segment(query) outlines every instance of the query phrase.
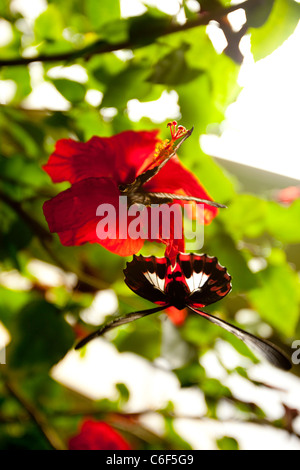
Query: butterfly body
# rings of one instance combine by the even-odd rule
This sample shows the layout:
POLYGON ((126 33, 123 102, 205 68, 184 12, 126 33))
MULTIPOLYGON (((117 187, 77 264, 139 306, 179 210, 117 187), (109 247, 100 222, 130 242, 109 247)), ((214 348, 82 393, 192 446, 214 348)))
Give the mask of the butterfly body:
POLYGON ((165 193, 157 193, 149 192, 145 191, 143 187, 139 184, 138 179, 132 183, 127 185, 123 184, 119 185, 120 194, 127 197, 127 204, 128 208, 134 204, 142 204, 148 207, 153 204, 158 205, 165 204, 169 204, 177 201, 196 202, 219 208, 225 208, 226 206, 216 202, 186 195, 175 194, 165 193))
POLYGON ((172 279, 169 283, 166 290, 166 294, 170 300, 170 305, 175 307, 179 310, 183 310, 186 306, 186 300, 188 296, 188 291, 185 285, 180 281, 176 279, 172 279))
POLYGON ((152 202, 151 199, 141 186, 130 185, 129 184, 127 189, 124 184, 119 186, 119 187, 121 195, 127 197, 127 203, 128 209, 131 205, 136 204, 142 204, 145 206, 150 206, 152 202), (123 190, 121 189, 124 188, 123 190))

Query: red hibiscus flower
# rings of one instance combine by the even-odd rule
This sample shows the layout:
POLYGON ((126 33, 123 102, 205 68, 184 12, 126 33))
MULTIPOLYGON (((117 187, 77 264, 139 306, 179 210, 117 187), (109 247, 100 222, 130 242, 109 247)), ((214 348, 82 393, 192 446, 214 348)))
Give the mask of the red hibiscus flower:
POLYGON ((82 424, 80 432, 69 440, 69 450, 131 450, 130 446, 122 436, 110 426, 106 423, 102 421, 86 420, 82 424))
POLYGON ((277 201, 281 203, 289 205, 290 204, 294 201, 300 198, 300 187, 295 186, 291 186, 283 189, 279 191, 278 192, 276 196, 277 201))
MULTIPOLYGON (((61 243, 66 246, 79 245, 86 243, 99 243, 107 249, 122 256, 128 256, 139 252, 146 239, 153 240, 153 236, 131 236, 128 229, 135 216, 123 212, 119 200, 120 195, 126 196, 128 206, 137 203, 142 203, 147 206, 153 203, 170 203, 177 199, 179 204, 185 203, 188 198, 198 198, 208 200, 204 207, 204 222, 208 223, 216 216, 218 204, 211 202, 211 199, 195 176, 181 164, 175 153, 175 141, 189 132, 180 126, 176 130, 176 122, 170 124, 172 137, 170 142, 163 142, 157 137, 158 131, 125 131, 111 137, 92 137, 86 144, 69 139, 58 140, 54 151, 44 169, 55 183, 66 181, 71 182, 71 187, 45 203, 43 209, 50 231, 58 233, 61 243), (97 214, 98 205, 114 207, 116 223, 114 237, 108 229, 106 238, 99 238, 97 227, 103 214, 97 214)), ((161 235, 162 226, 161 222, 154 240, 167 244, 167 255, 171 256, 178 251, 184 251, 184 237, 175 236, 174 232, 179 227, 171 226, 170 236, 166 238, 161 235)), ((147 216, 151 224, 151 208, 146 206, 147 216)))

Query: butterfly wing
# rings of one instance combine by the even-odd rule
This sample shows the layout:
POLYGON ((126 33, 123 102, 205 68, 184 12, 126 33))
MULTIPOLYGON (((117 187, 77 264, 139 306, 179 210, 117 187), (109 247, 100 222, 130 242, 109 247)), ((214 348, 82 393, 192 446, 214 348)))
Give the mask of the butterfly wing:
POLYGON ((125 282, 131 290, 140 296, 156 304, 163 306, 169 305, 167 297, 165 293, 165 279, 168 267, 170 264, 170 260, 166 258, 157 258, 154 256, 146 257, 134 255, 132 261, 128 263, 124 270, 125 278, 125 282))
POLYGON ((257 351, 263 355, 268 361, 277 367, 284 370, 289 370, 291 367, 291 363, 284 353, 276 346, 270 342, 259 338, 235 326, 230 324, 223 320, 205 312, 189 307, 191 310, 205 318, 211 322, 219 326, 233 334, 240 339, 249 347, 257 351))
POLYGON ((233 334, 240 339, 251 348, 259 352, 272 364, 284 370, 289 370, 291 367, 291 363, 284 353, 276 346, 269 342, 261 339, 223 320, 198 309, 217 301, 229 293, 231 289, 231 277, 224 266, 220 265, 216 257, 211 257, 207 255, 185 254, 178 254, 177 263, 179 264, 186 283, 189 287, 190 293, 187 299, 187 306, 196 313, 233 334))
POLYGON ((177 258, 177 262, 185 278, 185 282, 189 289, 190 293, 186 301, 188 306, 191 306, 195 308, 200 308, 220 300, 230 292, 231 288, 231 278, 226 269, 218 261, 216 257, 211 257, 205 254, 201 255, 191 253, 191 254, 180 253, 177 258))
POLYGON ((81 348, 95 338, 99 337, 103 335, 108 331, 114 328, 142 318, 145 316, 158 312, 164 309, 166 307, 158 307, 151 309, 144 310, 131 313, 123 317, 118 317, 107 323, 101 326, 100 328, 84 338, 75 346, 75 351, 81 348))

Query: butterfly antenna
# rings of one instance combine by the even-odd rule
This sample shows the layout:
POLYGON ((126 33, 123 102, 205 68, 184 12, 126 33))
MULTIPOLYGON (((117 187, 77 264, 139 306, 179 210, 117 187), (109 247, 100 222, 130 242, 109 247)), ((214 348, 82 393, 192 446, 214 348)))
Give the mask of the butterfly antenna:
POLYGON ((80 349, 92 340, 97 337, 99 337, 116 327, 129 323, 143 317, 163 310, 169 306, 167 305, 162 307, 162 306, 150 309, 134 312, 131 313, 123 317, 119 317, 103 325, 97 330, 81 340, 75 347, 75 351, 76 350, 80 349))
POLYGON ((190 201, 202 203, 215 207, 220 208, 227 208, 227 206, 213 201, 195 197, 191 196, 179 195, 168 193, 147 193, 148 197, 149 195, 154 204, 157 199, 157 203, 161 203, 166 202, 164 203, 172 202, 175 200, 190 201))

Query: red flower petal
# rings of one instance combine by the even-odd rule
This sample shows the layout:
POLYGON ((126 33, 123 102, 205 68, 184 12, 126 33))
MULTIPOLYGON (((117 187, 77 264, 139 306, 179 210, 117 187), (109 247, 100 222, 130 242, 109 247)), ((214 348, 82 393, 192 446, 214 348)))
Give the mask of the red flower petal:
POLYGON ((157 137, 158 131, 125 131, 111 137, 99 137, 95 136, 85 143, 79 142, 69 139, 62 139, 57 142, 55 150, 50 157, 48 163, 42 167, 47 172, 54 182, 68 181, 72 183, 78 182, 84 179, 94 177, 106 177, 114 179, 117 184, 124 183, 130 183, 135 179, 144 161, 154 153, 156 145, 159 140, 157 137))
POLYGON ((115 206, 118 204, 119 192, 117 187, 113 180, 106 178, 89 178, 73 185, 72 187, 60 193, 55 197, 50 200, 45 202, 43 209, 51 232, 61 232, 73 229, 77 229, 88 224, 92 220, 96 220, 96 211, 99 204, 108 203, 115 206))
POLYGON ((169 307, 166 309, 166 313, 169 317, 173 323, 175 325, 179 327, 180 326, 182 326, 188 314, 187 309, 179 310, 176 308, 172 306, 173 307, 169 307))
POLYGON ((295 200, 299 199, 300 197, 300 187, 295 186, 291 186, 285 188, 278 191, 277 196, 276 198, 278 202, 280 202, 284 204, 290 204, 295 200))
POLYGON ((185 244, 184 239, 171 239, 169 240, 162 240, 166 245, 165 256, 169 258, 171 262, 172 265, 174 266, 178 252, 184 252, 185 250, 185 244))
POLYGON ((81 427, 80 433, 69 440, 69 449, 72 450, 131 450, 131 448, 127 441, 115 430, 108 424, 102 421, 86 420, 81 427))
POLYGON ((165 256, 169 257, 173 265, 174 264, 178 252, 185 252, 185 243, 183 229, 182 209, 180 204, 176 203, 163 205, 156 208, 152 207, 148 209, 148 240, 152 242, 154 241, 163 243, 166 245, 165 256))
POLYGON ((114 240, 108 239, 102 240, 98 240, 98 244, 99 243, 108 250, 120 256, 130 256, 139 252, 142 248, 144 244, 144 240, 140 238, 136 240, 128 237, 127 239, 123 240, 118 239, 114 240))
POLYGON ((51 232, 57 232, 63 245, 68 246, 85 244, 87 242, 100 244, 109 250, 122 256, 127 256, 139 252, 144 243, 144 239, 139 239, 135 240, 128 237, 124 239, 119 239, 119 191, 114 181, 108 178, 89 178, 76 183, 69 188, 50 200, 44 203, 43 210, 51 232), (116 214, 116 238, 99 239, 97 235, 97 226, 102 217, 96 215, 97 209, 100 204, 110 204, 115 208, 116 214))
MULTIPOLYGON (((144 189, 150 192, 162 192, 176 194, 187 195, 209 200, 212 200, 199 181, 191 172, 182 165, 177 156, 174 156, 160 171, 157 175, 144 185, 144 189)), ((204 221, 207 225, 217 215, 218 209, 214 207, 204 204, 204 221)), ((186 200, 181 202, 177 201, 178 203, 187 204, 186 200)))

